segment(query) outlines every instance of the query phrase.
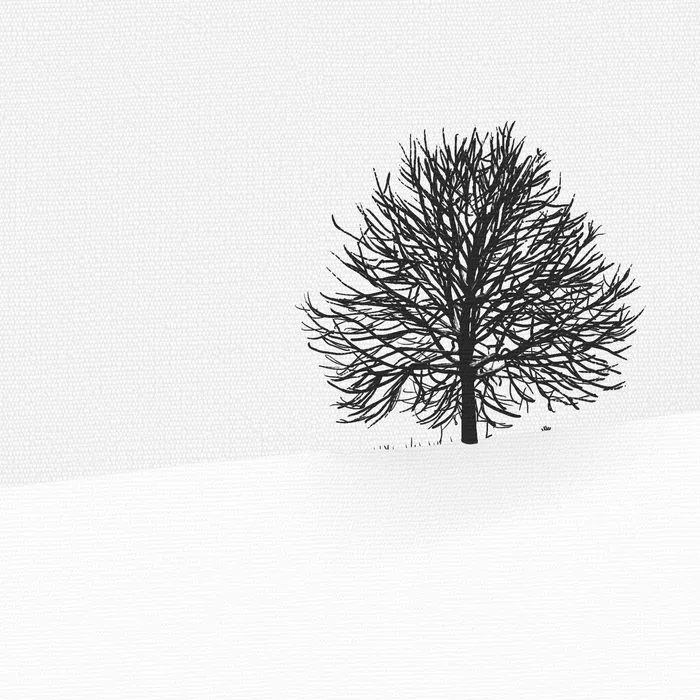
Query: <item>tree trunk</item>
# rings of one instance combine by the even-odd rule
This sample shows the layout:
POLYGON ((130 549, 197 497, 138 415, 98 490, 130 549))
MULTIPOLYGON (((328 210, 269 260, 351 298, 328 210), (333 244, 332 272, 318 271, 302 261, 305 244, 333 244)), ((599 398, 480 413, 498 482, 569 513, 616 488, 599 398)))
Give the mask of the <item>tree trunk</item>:
POLYGON ((475 444, 478 442, 477 431, 476 408, 475 389, 475 378, 474 373, 471 369, 462 373, 461 380, 462 387, 461 408, 461 441, 466 444, 475 444))
POLYGON ((460 360, 461 370, 460 374, 461 384, 461 442, 467 444, 475 444, 478 442, 477 431, 477 413, 476 406, 475 385, 476 373, 471 366, 473 355, 473 349, 470 345, 465 343, 460 349, 460 360))

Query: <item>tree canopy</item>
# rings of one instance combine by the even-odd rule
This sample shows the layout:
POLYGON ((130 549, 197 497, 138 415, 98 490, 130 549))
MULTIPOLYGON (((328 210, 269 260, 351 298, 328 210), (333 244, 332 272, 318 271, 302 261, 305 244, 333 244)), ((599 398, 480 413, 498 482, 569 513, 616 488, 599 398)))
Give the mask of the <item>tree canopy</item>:
POLYGON ((349 412, 340 422, 378 422, 401 403, 425 426, 442 428, 462 417, 462 442, 476 442, 476 423, 497 428, 509 427, 524 407, 541 397, 551 411, 557 403, 574 406, 597 399, 598 393, 623 387, 616 361, 624 358, 637 314, 622 300, 637 289, 628 269, 606 262, 595 241, 603 233, 582 215, 572 214, 573 200, 560 203, 561 181, 553 184, 546 152, 523 155, 524 140, 514 141, 512 122, 481 138, 475 128, 469 137, 448 141, 443 130, 442 142, 431 148, 425 133, 401 148, 403 155, 396 188, 390 174, 380 180, 376 172, 371 206, 357 205, 361 218, 359 234, 352 234, 332 219, 334 226, 354 241, 354 249, 343 247, 346 258, 333 254, 358 280, 349 284, 329 269, 345 290, 332 295, 320 294, 331 306, 323 311, 306 295, 304 330, 316 335, 308 346, 328 358, 329 382, 344 395, 335 406, 349 412))

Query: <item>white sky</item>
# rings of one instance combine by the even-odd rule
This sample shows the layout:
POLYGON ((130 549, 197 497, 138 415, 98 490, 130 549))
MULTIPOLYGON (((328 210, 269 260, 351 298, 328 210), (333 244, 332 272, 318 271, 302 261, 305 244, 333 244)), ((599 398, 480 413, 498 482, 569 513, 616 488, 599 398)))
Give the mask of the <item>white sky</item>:
MULTIPOLYGON (((700 385, 696 338, 700 307, 697 282, 700 138, 698 134, 698 12, 693 1, 658 3, 558 2, 505 3, 391 2, 371 3, 155 2, 86 3, 68 0, 58 3, 5 3, 0 11, 0 419, 0 461, 16 479, 98 472, 164 462, 219 459, 333 446, 369 446, 421 434, 407 415, 373 427, 336 425, 335 393, 317 366, 322 359, 307 349, 297 309, 305 292, 333 291, 334 279, 325 271, 344 239, 331 225, 331 215, 350 230, 360 224, 355 202, 369 203, 375 167, 381 175, 400 166, 400 145, 412 134, 491 130, 511 119, 527 147, 546 151, 566 193, 608 233, 600 242, 612 259, 632 266, 642 287, 635 301, 648 307, 625 369, 629 387, 576 414, 555 417, 601 424, 629 417, 696 408, 700 385)), ((539 430, 540 421, 524 424, 524 431, 539 430)))

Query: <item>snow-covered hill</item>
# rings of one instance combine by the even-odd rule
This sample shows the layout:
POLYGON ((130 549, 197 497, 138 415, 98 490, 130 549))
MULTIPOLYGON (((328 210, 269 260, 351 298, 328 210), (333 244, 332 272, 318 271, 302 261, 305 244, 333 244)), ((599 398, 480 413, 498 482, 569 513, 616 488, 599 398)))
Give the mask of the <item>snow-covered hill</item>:
POLYGON ((191 465, 2 489, 0 493, 0 699, 93 699, 366 698, 631 699, 700 697, 700 440, 700 412, 618 425, 599 431, 545 432, 528 437, 501 434, 473 448, 457 444, 382 452, 313 454, 225 463, 191 465))

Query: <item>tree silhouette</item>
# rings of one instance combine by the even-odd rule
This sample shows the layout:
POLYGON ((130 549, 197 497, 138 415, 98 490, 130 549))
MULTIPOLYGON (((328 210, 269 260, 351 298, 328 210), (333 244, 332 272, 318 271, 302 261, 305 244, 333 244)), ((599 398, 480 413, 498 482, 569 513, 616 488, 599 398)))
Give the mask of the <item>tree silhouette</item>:
POLYGON ((333 226, 356 241, 356 251, 343 247, 348 260, 333 255, 359 278, 355 285, 348 284, 327 268, 348 291, 335 296, 321 295, 332 307, 323 312, 305 295, 306 306, 297 306, 310 321, 302 326, 326 346, 307 345, 328 358, 329 382, 346 396, 333 406, 349 410, 349 418, 337 421, 376 423, 403 402, 421 424, 440 429, 461 417, 461 442, 477 443, 477 422, 496 428, 512 427, 504 418, 518 418, 518 411, 541 395, 551 412, 556 402, 572 406, 597 399, 596 391, 621 389, 615 358, 623 359, 624 341, 634 333, 633 322, 638 318, 622 300, 637 289, 628 270, 606 274, 615 264, 605 262, 595 243, 600 228, 571 213, 573 202, 557 203, 562 184, 552 185, 545 152, 522 156, 524 140, 514 142, 512 122, 481 138, 475 128, 470 137, 448 143, 443 130, 442 143, 430 150, 425 133, 422 142, 412 138, 403 152, 400 175, 404 193, 396 193, 388 176, 382 185, 375 170, 374 208, 357 207, 363 219, 357 236, 340 227, 332 216, 333 226))

